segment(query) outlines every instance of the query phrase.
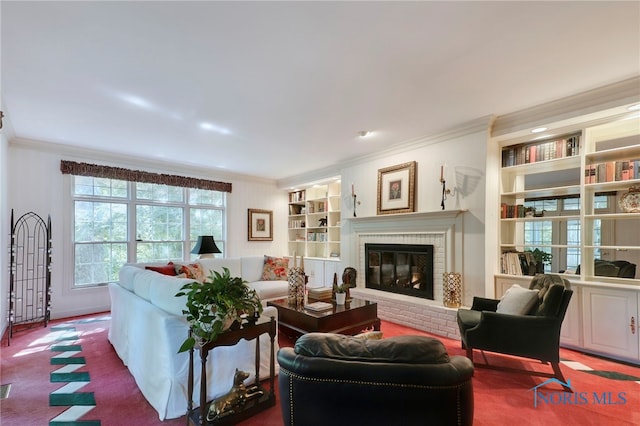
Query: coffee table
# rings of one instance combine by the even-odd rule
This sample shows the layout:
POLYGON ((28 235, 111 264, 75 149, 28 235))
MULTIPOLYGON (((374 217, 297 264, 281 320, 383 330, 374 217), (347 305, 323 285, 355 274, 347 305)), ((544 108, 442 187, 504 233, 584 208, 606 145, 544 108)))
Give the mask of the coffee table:
MULTIPOLYGON (((296 338, 303 334, 311 332, 319 332, 336 333, 353 335, 371 327, 375 330, 380 330, 380 320, 377 316, 377 303, 354 298, 342 305, 337 305, 335 301, 331 302, 332 308, 322 311, 317 311, 289 305, 287 299, 283 299, 267 302, 267 306, 274 306, 278 311, 278 326, 288 337, 296 338)), ((309 303, 316 302, 310 298, 309 303)))

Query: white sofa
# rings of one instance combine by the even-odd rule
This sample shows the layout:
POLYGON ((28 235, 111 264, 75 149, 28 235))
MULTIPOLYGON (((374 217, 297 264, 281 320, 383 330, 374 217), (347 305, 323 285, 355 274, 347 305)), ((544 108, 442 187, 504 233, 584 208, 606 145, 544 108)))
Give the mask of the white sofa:
MULTIPOLYGON (((182 417, 187 411, 187 394, 189 359, 188 352, 177 353, 188 332, 188 324, 182 313, 185 306, 186 296, 174 297, 182 286, 194 279, 175 277, 144 269, 144 264, 128 264, 121 267, 118 283, 109 283, 111 302, 111 324, 108 337, 116 352, 130 371, 143 395, 158 413, 160 420, 182 417)), ((236 368, 252 373, 247 382, 254 380, 255 372, 255 341, 241 341, 236 346, 215 348, 209 355, 207 373, 208 401, 228 391, 236 368)), ((261 275, 264 258, 259 256, 250 257, 223 259, 203 259, 198 261, 206 272, 211 269, 222 272, 222 266, 228 267, 232 276, 240 276, 255 288, 264 303, 269 300, 287 296, 287 281, 261 281, 261 275)), ((260 379, 269 378, 270 354, 270 340, 268 335, 261 335, 260 340, 260 379)), ((193 402, 198 406, 200 383, 200 360, 196 350, 193 402)), ((260 321, 268 321, 272 317, 277 318, 277 309, 266 306, 260 321)), ((276 337, 275 346, 276 354, 278 349, 276 337)), ((277 361, 275 367, 278 373, 277 361)))

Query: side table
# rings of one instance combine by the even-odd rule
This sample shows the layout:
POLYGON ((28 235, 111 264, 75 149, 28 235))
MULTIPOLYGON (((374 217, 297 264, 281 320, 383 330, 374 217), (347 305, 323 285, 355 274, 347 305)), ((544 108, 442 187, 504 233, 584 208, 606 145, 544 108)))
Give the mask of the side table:
POLYGON ((274 381, 275 373, 275 352, 274 341, 276 336, 277 324, 274 316, 269 321, 251 325, 245 322, 240 329, 227 331, 219 335, 217 339, 196 349, 192 348, 189 353, 188 394, 187 426, 191 424, 200 425, 221 425, 234 424, 275 405, 275 385, 274 381), (211 401, 207 401, 207 360, 209 352, 216 347, 223 346, 231 346, 237 343, 242 339, 248 340, 255 339, 256 343, 255 360, 255 379, 254 384, 260 390, 264 391, 264 395, 248 400, 237 413, 230 414, 212 422, 207 421, 207 415, 211 401), (268 392, 261 387, 259 374, 260 366, 260 346, 259 337, 267 332, 270 337, 270 388, 268 392), (200 396, 200 406, 194 409, 192 398, 194 387, 194 350, 199 350, 201 361, 200 396))

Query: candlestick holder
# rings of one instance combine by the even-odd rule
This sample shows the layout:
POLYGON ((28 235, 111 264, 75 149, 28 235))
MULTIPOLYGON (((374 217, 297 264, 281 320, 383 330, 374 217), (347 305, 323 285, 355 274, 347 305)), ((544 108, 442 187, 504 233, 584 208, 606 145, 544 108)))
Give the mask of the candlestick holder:
POLYGON ((445 210, 445 200, 447 199, 447 195, 451 195, 451 190, 447 188, 446 187, 446 181, 444 178, 440 178, 440 182, 442 186, 442 197, 441 204, 442 210, 445 210))
POLYGON ((354 192, 352 195, 353 201, 353 217, 357 217, 356 210, 356 205, 358 204, 360 204, 356 202, 357 196, 354 192))

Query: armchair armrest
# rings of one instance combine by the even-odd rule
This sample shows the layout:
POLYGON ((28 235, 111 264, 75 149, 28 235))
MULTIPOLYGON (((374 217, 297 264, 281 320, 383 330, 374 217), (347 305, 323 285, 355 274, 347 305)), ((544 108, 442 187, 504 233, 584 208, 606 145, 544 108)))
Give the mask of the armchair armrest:
POLYGON ((497 310, 497 306, 500 301, 496 299, 491 299, 479 297, 474 297, 471 309, 478 311, 489 311, 494 312, 497 310))
POLYGON ((514 315, 483 311, 481 315, 481 319, 477 326, 467 331, 466 336, 466 342, 469 347, 514 355, 531 357, 542 360, 558 362, 558 351, 560 327, 561 323, 558 318, 526 315, 514 315))

